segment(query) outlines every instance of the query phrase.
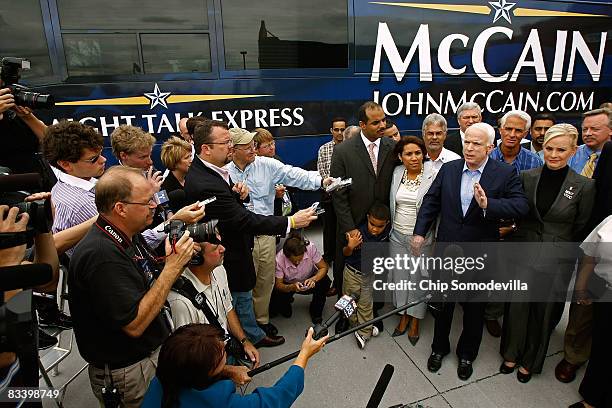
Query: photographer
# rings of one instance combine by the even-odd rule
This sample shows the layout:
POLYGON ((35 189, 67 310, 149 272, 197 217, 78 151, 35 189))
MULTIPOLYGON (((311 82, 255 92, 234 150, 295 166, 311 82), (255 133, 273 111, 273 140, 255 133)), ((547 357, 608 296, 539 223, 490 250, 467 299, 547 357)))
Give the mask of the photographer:
POLYGON ((290 407, 302 392, 304 387, 304 371, 309 359, 323 348, 328 336, 316 341, 312 337, 314 332, 311 327, 302 344, 300 352, 293 364, 274 386, 267 388, 260 387, 250 394, 245 396, 237 395, 234 383, 227 380, 219 380, 219 375, 224 369, 226 362, 223 331, 211 325, 191 324, 177 329, 164 343, 161 350, 155 378, 152 382, 144 401, 142 408, 206 407, 213 406, 233 408, 244 407, 290 407))
POLYGON ((3 148, 0 151, 0 165, 11 168, 16 173, 22 173, 37 172, 38 170, 32 159, 34 153, 38 152, 44 137, 46 125, 35 116, 30 108, 16 105, 15 100, 9 88, 6 88, 0 79, 0 135, 2 135, 2 144, 3 148))
MULTIPOLYGON (((28 224, 31 219, 27 213, 19 215, 19 208, 0 205, 0 249, 0 267, 4 268, 29 263, 25 261, 28 224)), ((37 337, 28 339, 32 342, 31 350, 27 353, 19 355, 12 351, 8 351, 3 347, 0 353, 0 395, 3 391, 3 387, 29 386, 34 387, 38 385, 37 347, 37 337), (33 374, 28 376, 28 372, 33 374)), ((56 289, 59 272, 59 263, 51 234, 47 233, 37 233, 34 238, 35 252, 34 263, 45 263, 51 266, 52 274, 52 280, 33 289, 40 291, 47 291, 56 289)), ((22 290, 12 290, 5 292, 1 292, 3 303, 8 301, 22 290)), ((26 201, 32 201, 47 198, 48 192, 27 197, 26 201)), ((26 348, 27 339, 21 339, 19 347, 26 348)), ((2 340, 3 345, 7 343, 6 333, 2 333, 2 340)), ((9 283, 4 281, 6 277, 0 273, 0 282, 9 283)), ((24 277, 23 280, 37 280, 33 277, 24 277)))
MULTIPOLYGON (((222 329, 227 335, 231 336, 232 347, 227 351, 231 357, 231 364, 239 364, 241 360, 249 360, 256 368, 259 364, 259 352, 248 339, 243 330, 235 310, 233 310, 231 293, 228 287, 226 271, 222 265, 225 249, 220 243, 220 237, 217 233, 214 242, 204 242, 195 246, 202 249, 192 259, 189 266, 183 271, 181 278, 184 283, 180 289, 175 286, 167 297, 172 311, 172 318, 176 328, 192 323, 207 323, 222 329), (196 299, 197 295, 205 297, 200 306, 196 299)), ((222 376, 232 379, 238 385, 245 384, 251 380, 247 375, 247 367, 227 364, 222 376)))
POLYGON ((70 307, 73 317, 75 334, 80 353, 89 364, 89 376, 93 392, 100 402, 108 406, 139 407, 155 369, 159 347, 171 330, 168 312, 163 306, 171 287, 193 254, 193 241, 187 232, 171 246, 167 241, 164 268, 139 233, 150 223, 157 205, 153 199, 153 188, 138 170, 116 165, 109 169, 97 182, 95 200, 99 215, 93 227, 76 247, 70 263, 68 284, 71 289, 70 307))

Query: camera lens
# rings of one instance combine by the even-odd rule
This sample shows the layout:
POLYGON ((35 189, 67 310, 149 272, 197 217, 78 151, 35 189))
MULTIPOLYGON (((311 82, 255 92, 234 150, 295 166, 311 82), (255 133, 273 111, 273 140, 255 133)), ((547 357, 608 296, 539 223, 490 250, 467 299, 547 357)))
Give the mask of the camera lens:
POLYGON ((32 109, 48 109, 53 107, 55 103, 53 97, 48 94, 43 94, 35 92, 21 90, 20 92, 15 95, 15 103, 20 106, 28 107, 32 109))
POLYGON ((217 227, 218 219, 214 219, 207 222, 202 223, 198 223, 190 225, 185 228, 190 232, 190 237, 196 242, 208 242, 214 244, 221 244, 217 237, 217 227))

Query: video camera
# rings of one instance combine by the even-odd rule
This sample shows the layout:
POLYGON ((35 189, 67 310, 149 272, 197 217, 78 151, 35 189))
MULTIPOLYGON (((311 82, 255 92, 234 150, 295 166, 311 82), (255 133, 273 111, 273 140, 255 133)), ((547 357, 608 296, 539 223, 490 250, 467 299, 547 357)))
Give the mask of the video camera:
POLYGON ((15 104, 21 106, 28 107, 32 109, 47 109, 52 108, 55 104, 53 96, 49 94, 43 94, 32 91, 27 87, 18 83, 20 78, 21 70, 30 70, 30 61, 24 58, 4 57, 0 63, 0 79, 3 83, 3 87, 9 88, 15 99, 15 104))
MULTIPOLYGON (((40 175, 36 173, 29 173, 13 175, 8 167, 0 167, 0 205, 6 205, 19 208, 19 214, 26 213, 29 215, 29 219, 26 234, 31 236, 34 233, 45 233, 50 231, 53 223, 51 204, 49 200, 40 200, 29 202, 22 201, 31 193, 41 191, 43 181, 40 175)), ((8 239, 9 237, 0 238, 0 249, 8 247, 3 244, 4 238, 8 239)))

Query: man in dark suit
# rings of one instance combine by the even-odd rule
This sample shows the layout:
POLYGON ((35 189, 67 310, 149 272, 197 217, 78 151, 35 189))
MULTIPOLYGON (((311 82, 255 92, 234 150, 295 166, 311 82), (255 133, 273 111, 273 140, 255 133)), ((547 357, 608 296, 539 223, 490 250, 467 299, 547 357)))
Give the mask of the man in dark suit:
POLYGON ((266 216, 258 215, 246 209, 240 196, 244 199, 247 191, 243 183, 234 184, 230 178, 229 173, 223 166, 228 163, 232 147, 232 141, 226 123, 218 121, 206 120, 194 128, 194 147, 197 153, 186 177, 184 190, 188 199, 193 201, 216 197, 215 201, 206 205, 204 221, 218 219, 218 229, 226 250, 223 264, 227 272, 229 288, 232 294, 232 302, 244 330, 255 347, 268 347, 283 344, 285 339, 281 336, 269 336, 257 325, 254 314, 251 292, 255 284, 256 278, 252 255, 254 235, 284 235, 292 228, 302 228, 308 226, 316 217, 312 209, 302 210, 290 217, 266 216))
MULTIPOLYGON (((368 211, 375 201, 389 206, 389 195, 392 175, 396 158, 393 154, 394 141, 384 136, 386 125, 385 114, 381 106, 374 102, 366 102, 361 106, 358 114, 359 124, 361 131, 360 137, 354 137, 335 147, 331 162, 330 173, 331 177, 352 178, 351 188, 339 190, 333 193, 333 203, 337 218, 337 253, 334 268, 344 268, 342 249, 346 243, 346 233, 357 234, 357 226, 365 220, 368 211)), ((382 321, 376 326, 382 331, 382 321)), ((342 289, 342 282, 338 282, 337 287, 342 289)), ((339 323, 337 329, 343 328, 343 323, 339 323)))
MULTIPOLYGON (((440 217, 437 240, 441 242, 478 242, 489 241, 494 242, 499 240, 499 229, 498 220, 508 218, 518 219, 527 214, 529 208, 527 199, 522 189, 520 180, 513 167, 503 163, 491 160, 487 157, 493 148, 495 130, 485 122, 471 125, 466 131, 464 147, 464 160, 456 160, 444 164, 425 197, 417 217, 412 244, 413 254, 418 255, 425 236, 436 220, 440 217)), ((482 337, 485 302, 464 302, 463 330, 456 351, 459 358, 458 375, 460 379, 467 380, 472 374, 472 361, 476 358, 482 337)), ((428 369, 432 372, 436 372, 440 369, 443 357, 450 352, 449 336, 451 328, 455 302, 446 302, 436 318, 431 354, 428 360, 428 369)))
POLYGON ((455 131, 447 131, 447 137, 444 143, 444 147, 456 153, 461 156, 463 155, 463 144, 467 128, 473 124, 478 123, 482 121, 482 109, 476 102, 466 102, 459 107, 457 111, 457 120, 459 125, 459 129, 455 131))

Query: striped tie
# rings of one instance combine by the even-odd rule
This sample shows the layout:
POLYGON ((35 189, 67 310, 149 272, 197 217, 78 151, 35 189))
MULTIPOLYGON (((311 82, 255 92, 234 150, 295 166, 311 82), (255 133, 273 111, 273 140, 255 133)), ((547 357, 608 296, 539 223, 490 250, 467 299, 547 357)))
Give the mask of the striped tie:
POLYGON ((596 153, 592 153, 589 157, 589 159, 583 168, 581 175, 586 176, 584 177, 592 178, 595 168, 595 163, 597 159, 597 155, 596 153))

